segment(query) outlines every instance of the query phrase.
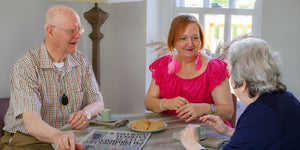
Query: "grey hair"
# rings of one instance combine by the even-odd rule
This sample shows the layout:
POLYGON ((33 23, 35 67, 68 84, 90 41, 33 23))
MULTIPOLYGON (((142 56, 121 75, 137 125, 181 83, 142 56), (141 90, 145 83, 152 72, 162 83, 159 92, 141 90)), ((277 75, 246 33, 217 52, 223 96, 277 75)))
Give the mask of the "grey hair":
POLYGON ((235 87, 232 88, 237 88, 243 86, 243 79, 246 83, 248 88, 248 96, 251 98, 255 97, 257 94, 261 95, 265 93, 271 93, 275 91, 279 91, 282 92, 286 90, 286 86, 282 82, 282 77, 281 73, 279 69, 279 63, 281 62, 279 57, 279 53, 273 52, 271 51, 271 47, 264 41, 258 38, 248 37, 250 38, 243 39, 239 41, 234 42, 230 47, 229 52, 229 62, 231 66, 229 69, 231 74, 231 78, 234 83, 235 87))

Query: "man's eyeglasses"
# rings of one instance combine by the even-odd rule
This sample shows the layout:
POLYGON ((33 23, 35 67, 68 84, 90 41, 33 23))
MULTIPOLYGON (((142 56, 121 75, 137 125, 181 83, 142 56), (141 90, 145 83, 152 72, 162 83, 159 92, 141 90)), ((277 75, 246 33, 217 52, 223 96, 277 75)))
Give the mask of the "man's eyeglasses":
POLYGON ((61 30, 62 30, 71 35, 73 35, 78 32, 81 34, 84 32, 85 28, 83 27, 78 28, 72 27, 68 29, 61 28, 54 25, 50 25, 52 26, 61 30))

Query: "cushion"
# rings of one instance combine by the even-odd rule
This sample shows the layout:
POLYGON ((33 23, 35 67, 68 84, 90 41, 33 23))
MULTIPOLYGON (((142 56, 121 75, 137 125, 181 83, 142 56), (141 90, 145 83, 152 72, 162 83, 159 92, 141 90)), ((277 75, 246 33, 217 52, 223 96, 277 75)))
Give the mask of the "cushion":
POLYGON ((2 137, 3 133, 4 121, 4 117, 7 111, 9 104, 9 97, 5 98, 0 98, 0 138, 2 137))

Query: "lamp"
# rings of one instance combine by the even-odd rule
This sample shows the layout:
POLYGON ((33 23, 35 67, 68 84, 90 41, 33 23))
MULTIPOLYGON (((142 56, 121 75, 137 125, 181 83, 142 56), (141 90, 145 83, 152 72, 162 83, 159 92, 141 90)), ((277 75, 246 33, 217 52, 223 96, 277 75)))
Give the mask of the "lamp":
POLYGON ((100 87, 100 41, 103 37, 103 35, 100 31, 100 28, 105 21, 108 17, 108 13, 107 13, 98 7, 98 3, 104 3, 108 4, 113 3, 132 2, 137 1, 143 1, 141 0, 51 0, 53 1, 57 1, 76 2, 92 2, 94 3, 94 7, 88 11, 84 13, 84 18, 90 23, 92 27, 92 31, 89 35, 89 36, 91 39, 93 44, 92 49, 92 64, 93 70, 95 74, 97 81, 100 87))

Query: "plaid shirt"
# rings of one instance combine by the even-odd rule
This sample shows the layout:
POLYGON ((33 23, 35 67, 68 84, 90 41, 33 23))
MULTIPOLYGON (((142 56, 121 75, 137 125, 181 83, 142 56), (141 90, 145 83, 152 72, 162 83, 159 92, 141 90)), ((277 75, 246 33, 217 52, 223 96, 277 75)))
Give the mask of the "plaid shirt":
POLYGON ((64 62, 64 67, 59 70, 53 64, 43 43, 40 46, 34 49, 30 49, 29 52, 17 60, 13 67, 10 78, 10 92, 11 90, 10 104, 5 119, 5 125, 4 130, 13 133, 18 131, 27 134, 29 134, 23 122, 22 114, 25 112, 34 111, 40 113, 43 120, 53 127, 60 128, 65 125, 66 125, 70 114, 78 111, 82 109, 87 105, 99 100, 103 99, 90 64, 88 62, 84 54, 78 51, 73 54, 68 55, 64 62), (61 102, 61 98, 64 93, 68 98, 68 104, 64 106, 61 102))

